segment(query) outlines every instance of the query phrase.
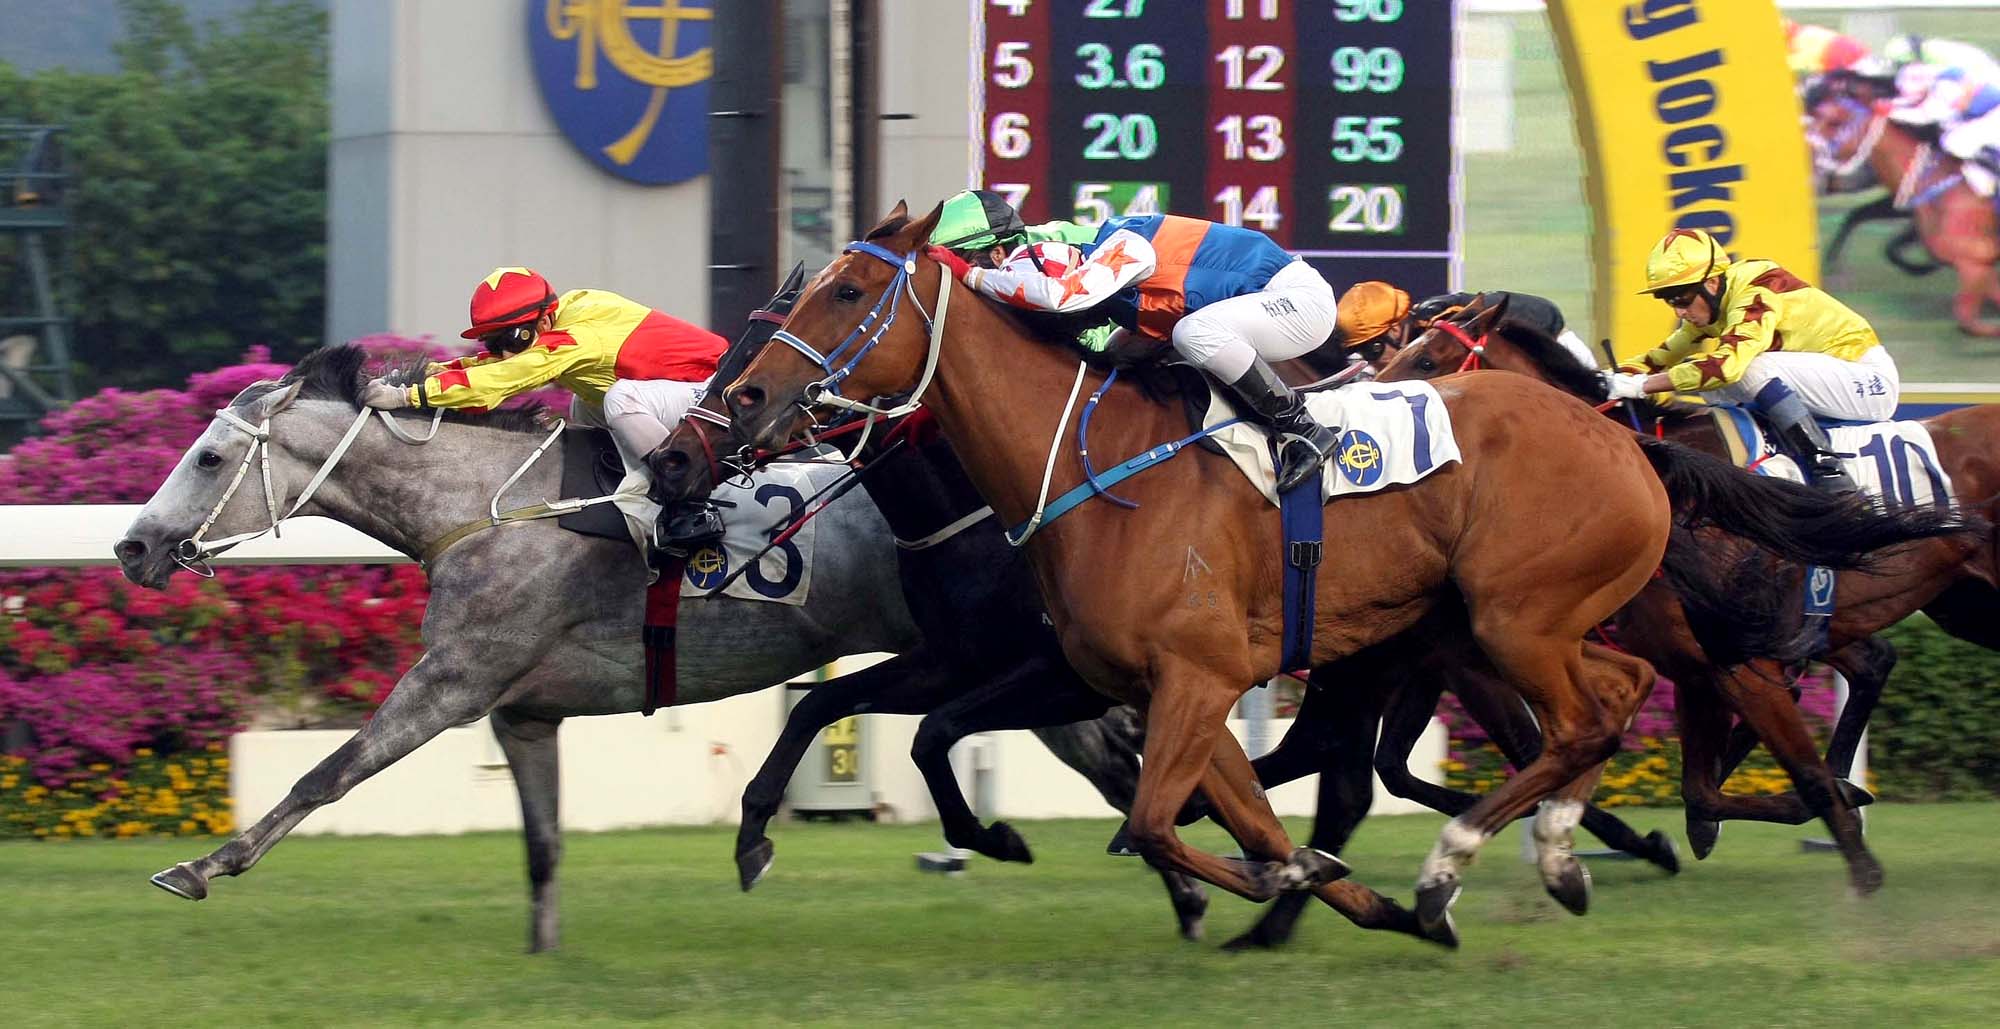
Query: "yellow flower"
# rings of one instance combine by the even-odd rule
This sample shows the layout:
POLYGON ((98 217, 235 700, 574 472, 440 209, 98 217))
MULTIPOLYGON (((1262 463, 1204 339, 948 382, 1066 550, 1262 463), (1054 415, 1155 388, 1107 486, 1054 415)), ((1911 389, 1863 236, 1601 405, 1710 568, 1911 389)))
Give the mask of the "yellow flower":
POLYGON ((150 748, 137 748, 134 752, 135 756, 140 757, 150 757, 154 756, 154 751, 150 748))
POLYGON ((193 820, 182 820, 179 825, 179 831, 184 834, 194 834, 198 827, 193 820))

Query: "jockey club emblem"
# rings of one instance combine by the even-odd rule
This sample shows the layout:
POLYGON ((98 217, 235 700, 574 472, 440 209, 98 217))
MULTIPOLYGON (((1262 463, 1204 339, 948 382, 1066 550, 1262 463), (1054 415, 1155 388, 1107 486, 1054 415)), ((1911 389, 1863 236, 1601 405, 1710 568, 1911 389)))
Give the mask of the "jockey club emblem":
POLYGON ((530 52, 540 90, 554 120, 574 145, 602 168, 622 178, 649 185, 677 183, 707 172, 708 83, 714 67, 710 42, 713 7, 695 5, 698 0, 656 0, 648 4, 619 0, 528 0, 530 52))
POLYGON ((685 573, 686 581, 697 590, 712 591, 726 579, 728 571, 728 559, 725 551, 718 545, 708 545, 692 553, 686 560, 685 573))
POLYGON ((1370 434, 1357 429, 1348 431, 1341 436, 1336 452, 1336 463, 1342 475, 1355 486, 1366 487, 1373 485, 1383 475, 1384 465, 1382 449, 1370 434))

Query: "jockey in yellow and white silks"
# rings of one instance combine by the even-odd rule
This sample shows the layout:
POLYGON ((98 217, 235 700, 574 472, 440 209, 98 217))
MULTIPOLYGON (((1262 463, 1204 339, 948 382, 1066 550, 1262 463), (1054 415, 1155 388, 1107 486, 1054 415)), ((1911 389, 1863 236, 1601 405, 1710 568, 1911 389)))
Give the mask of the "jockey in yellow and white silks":
POLYGON ((1302 398, 1279 379, 1267 362, 1297 357, 1326 343, 1337 325, 1335 293, 1317 271, 1254 230, 1176 216, 1148 215, 1112 218, 1100 226, 1081 265, 1060 275, 1017 263, 994 269, 977 268, 943 247, 931 252, 973 289, 1017 307, 1059 313, 1098 310, 1138 335, 1165 342, 1228 388, 1255 420, 1276 432, 1282 442, 1278 488, 1285 491, 1315 473, 1338 441, 1338 431, 1313 421, 1302 398))
POLYGON ((643 467, 641 459, 668 436, 669 428, 700 400, 727 343, 722 337, 606 290, 578 289, 557 295, 543 277, 524 267, 498 268, 476 286, 471 303, 472 326, 461 335, 483 342, 486 351, 433 366, 424 381, 408 387, 372 382, 363 396, 367 406, 391 409, 403 407, 488 410, 515 396, 555 382, 575 395, 571 416, 579 422, 611 430, 629 469, 643 467))
POLYGON ((1621 364, 1606 382, 1615 400, 1671 391, 1715 392, 1726 400, 1760 408, 1818 485, 1851 488, 1815 415, 1844 420, 1877 421, 1891 417, 1900 399, 1900 378, 1895 364, 1867 320, 1845 305, 1769 260, 1732 261, 1711 236, 1702 230, 1674 229, 1649 254, 1644 292, 1665 301, 1683 318, 1680 325, 1659 347, 1621 364))

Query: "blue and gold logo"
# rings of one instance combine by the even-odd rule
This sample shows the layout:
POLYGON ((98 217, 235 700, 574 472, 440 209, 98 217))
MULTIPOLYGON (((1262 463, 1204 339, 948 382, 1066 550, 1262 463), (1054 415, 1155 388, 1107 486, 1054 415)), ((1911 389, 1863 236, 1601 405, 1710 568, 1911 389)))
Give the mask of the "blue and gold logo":
POLYGON ((728 571, 728 559, 725 551, 719 545, 708 545, 692 553, 686 560, 684 574, 688 584, 701 591, 713 591, 726 579, 728 571))
POLYGON ((708 84, 713 72, 713 53, 710 47, 712 8, 689 0, 529 0, 530 53, 543 97, 560 129, 586 156, 614 175, 651 186, 683 181, 707 172, 708 84))
POLYGON ((1380 479, 1384 468, 1383 451, 1371 435, 1356 428, 1343 434, 1336 450, 1336 463, 1342 475, 1352 484, 1362 487, 1370 486, 1380 479))

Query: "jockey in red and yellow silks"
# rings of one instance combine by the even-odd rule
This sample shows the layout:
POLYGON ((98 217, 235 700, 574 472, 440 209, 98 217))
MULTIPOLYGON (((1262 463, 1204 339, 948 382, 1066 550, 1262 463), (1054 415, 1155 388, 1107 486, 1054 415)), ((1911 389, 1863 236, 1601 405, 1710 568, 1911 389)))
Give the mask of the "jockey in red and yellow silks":
POLYGON ((1300 397, 1281 381, 1267 362, 1297 357, 1320 346, 1334 334, 1338 311, 1333 290, 1317 272, 1257 231, 1178 216, 1148 215, 1109 219, 1099 228, 1082 264, 1059 275, 1020 262, 996 269, 975 268, 943 247, 931 251, 973 289, 1018 307, 1061 313, 1098 309, 1142 336, 1164 341, 1228 387, 1246 410, 1285 440, 1278 478, 1281 492, 1314 473, 1338 440, 1338 430, 1314 422, 1300 397))
POLYGON ((1645 292, 1667 302, 1683 320, 1659 347, 1621 365, 1608 381, 1609 395, 1620 399, 1670 391, 1715 392, 1728 401, 1759 407, 1819 484, 1851 488, 1815 415, 1844 420, 1875 421, 1891 417, 1899 401, 1900 379, 1896 366, 1869 323, 1846 305, 1768 260, 1733 261, 1707 232, 1676 228, 1657 244, 1649 257, 1645 292))
POLYGON ((715 334, 606 290, 579 289, 556 295, 543 277, 525 268, 498 268, 477 286, 471 304, 472 327, 461 334, 485 343, 485 352, 436 365, 422 382, 405 388, 372 383, 365 401, 371 406, 487 410, 517 395, 555 382, 575 394, 574 416, 581 422, 611 429, 631 468, 666 437, 669 427, 698 402, 727 343, 715 334))

